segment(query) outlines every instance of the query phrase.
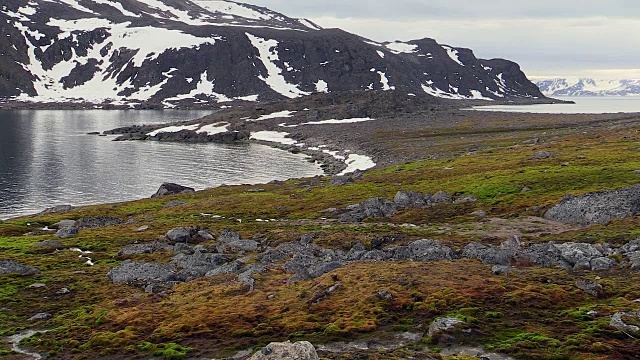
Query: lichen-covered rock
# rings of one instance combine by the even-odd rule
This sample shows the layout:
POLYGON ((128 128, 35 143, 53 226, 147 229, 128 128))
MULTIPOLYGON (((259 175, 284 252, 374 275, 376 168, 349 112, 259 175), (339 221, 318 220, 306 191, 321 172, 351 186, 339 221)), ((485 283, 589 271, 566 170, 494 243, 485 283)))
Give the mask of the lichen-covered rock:
POLYGON ((562 222, 586 225, 597 224, 608 224, 611 220, 628 218, 640 214, 640 185, 636 185, 618 190, 611 190, 589 193, 579 196, 568 196, 558 204, 553 207, 544 214, 545 218, 562 222))
POLYGON ((191 228, 182 227, 178 227, 170 230, 166 234, 166 238, 170 241, 176 243, 188 243, 192 241, 192 237, 194 230, 191 228))
POLYGON ((394 198, 394 201, 398 206, 406 208, 422 208, 428 205, 426 199, 425 201, 425 196, 417 192, 405 191, 398 191, 394 198))
POLYGON ((118 257, 134 255, 145 254, 150 254, 160 250, 173 251, 173 246, 164 243, 158 242, 152 242, 148 243, 131 244, 126 246, 121 250, 117 254, 118 257))
POLYGON ((635 333, 640 332, 640 328, 638 326, 626 324, 623 319, 623 316, 640 318, 640 312, 631 313, 625 312, 618 312, 613 315, 610 324, 613 327, 621 331, 628 333, 635 333))
POLYGON ((411 253, 412 260, 419 261, 452 260, 452 250, 440 241, 427 239, 421 239, 413 242, 409 244, 409 249, 411 253))
POLYGON ((271 343, 253 355, 249 360, 319 360, 315 347, 310 343, 306 341, 302 341, 294 343, 288 341, 283 343, 271 343))

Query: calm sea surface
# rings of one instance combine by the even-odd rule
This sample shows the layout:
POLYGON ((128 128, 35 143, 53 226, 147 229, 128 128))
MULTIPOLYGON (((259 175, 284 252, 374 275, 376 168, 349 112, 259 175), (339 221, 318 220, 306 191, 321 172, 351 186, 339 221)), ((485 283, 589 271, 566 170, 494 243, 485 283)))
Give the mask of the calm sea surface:
POLYGON ((482 106, 474 107, 473 110, 488 111, 500 111, 526 113, 580 114, 581 113, 595 114, 606 113, 621 113, 640 112, 640 97, 555 97, 559 99, 573 101, 577 104, 527 105, 517 105, 511 106, 507 105, 493 106, 482 106))
POLYGON ((112 142, 113 137, 101 137, 85 134, 94 131, 103 131, 118 127, 139 124, 162 123, 200 118, 211 111, 181 111, 175 110, 153 111, 102 111, 98 110, 60 111, 24 111, 0 111, 0 219, 37 212, 49 207, 62 204, 81 205, 116 202, 148 197, 164 182, 172 182, 200 189, 226 184, 249 184, 322 174, 320 166, 306 162, 306 157, 260 145, 185 144, 150 142, 112 142))

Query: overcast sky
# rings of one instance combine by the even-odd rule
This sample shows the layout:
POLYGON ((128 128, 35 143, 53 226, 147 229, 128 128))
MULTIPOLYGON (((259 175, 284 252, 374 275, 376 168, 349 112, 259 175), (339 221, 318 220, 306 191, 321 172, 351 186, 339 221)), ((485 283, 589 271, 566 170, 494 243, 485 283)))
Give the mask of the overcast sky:
POLYGON ((267 7, 293 17, 306 17, 326 28, 337 27, 379 41, 406 40, 428 37, 436 39, 440 43, 473 49, 479 58, 506 58, 518 62, 529 76, 585 76, 609 78, 640 78, 640 1, 632 0, 399 0, 243 0, 249 3, 267 7))

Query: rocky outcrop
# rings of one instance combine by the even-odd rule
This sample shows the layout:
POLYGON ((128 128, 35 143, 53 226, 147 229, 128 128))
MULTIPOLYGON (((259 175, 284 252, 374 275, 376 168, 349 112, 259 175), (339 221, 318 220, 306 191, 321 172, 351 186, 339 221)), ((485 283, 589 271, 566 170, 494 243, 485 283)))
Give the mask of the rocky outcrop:
POLYGON ((640 319, 640 311, 635 312, 618 312, 613 315, 610 324, 613 327, 628 334, 632 333, 636 333, 640 332, 640 327, 633 325, 628 325, 623 319, 623 317, 631 317, 635 318, 640 319))
POLYGON ((249 360, 319 360, 315 347, 310 343, 306 341, 303 341, 292 343, 288 341, 283 343, 276 343, 278 342, 271 343, 253 355, 249 360))
POLYGON ((172 246, 164 243, 158 242, 149 242, 151 243, 146 243, 132 244, 128 245, 117 253, 117 257, 129 256, 133 255, 150 254, 159 251, 165 250, 166 251, 171 251, 175 248, 172 246))
POLYGON ((611 220, 628 218, 640 214, 640 185, 636 185, 618 190, 599 191, 578 196, 573 196, 569 195, 563 200, 545 213, 545 218, 562 222, 585 225, 598 224, 608 224, 611 220))
POLYGON ((167 264, 148 263, 140 262, 134 262, 130 260, 126 260, 118 266, 110 270, 107 275, 108 279, 114 283, 119 284, 125 284, 131 286, 144 288, 150 285, 167 286, 171 286, 177 282, 176 271, 171 265, 167 264))
POLYGON ((0 260, 0 275, 16 274, 24 276, 39 274, 40 271, 32 267, 18 263, 14 261, 8 260, 0 260))
POLYGON ((155 194, 151 196, 153 198, 171 195, 188 193, 195 192, 194 188, 187 187, 180 185, 172 183, 163 183, 155 194))

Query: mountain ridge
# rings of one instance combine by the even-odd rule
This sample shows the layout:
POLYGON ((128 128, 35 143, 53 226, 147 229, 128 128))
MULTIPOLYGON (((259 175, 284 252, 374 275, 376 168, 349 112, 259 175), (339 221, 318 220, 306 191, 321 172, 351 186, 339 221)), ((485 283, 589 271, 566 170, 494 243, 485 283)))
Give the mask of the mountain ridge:
POLYGON ((84 103, 136 107, 158 105, 169 108, 197 104, 216 105, 233 101, 277 100, 307 95, 316 92, 363 90, 398 90, 414 95, 428 95, 442 98, 495 100, 519 98, 536 99, 544 97, 514 62, 501 59, 477 59, 471 50, 442 45, 429 38, 404 42, 378 43, 339 29, 323 29, 309 21, 291 18, 264 8, 230 1, 122 0, 49 0, 37 3, 27 0, 8 0, 0 10, 3 57, 0 73, 0 97, 5 101, 68 103, 84 103))
POLYGON ((628 79, 610 80, 590 78, 586 77, 582 78, 559 77, 557 78, 545 78, 535 79, 534 82, 546 96, 640 96, 640 79, 628 79))

